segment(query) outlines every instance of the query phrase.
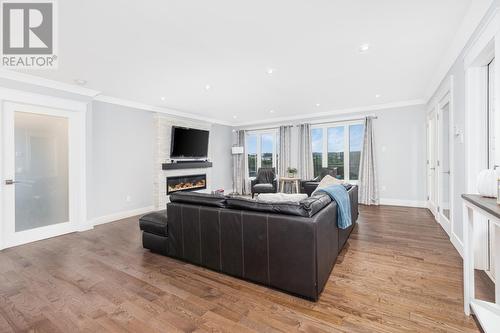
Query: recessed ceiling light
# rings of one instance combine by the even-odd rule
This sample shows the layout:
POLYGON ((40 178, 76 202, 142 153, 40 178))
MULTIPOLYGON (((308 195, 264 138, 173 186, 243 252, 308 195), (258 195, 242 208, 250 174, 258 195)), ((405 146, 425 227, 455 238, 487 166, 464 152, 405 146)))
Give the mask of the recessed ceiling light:
POLYGON ((359 49, 358 49, 360 53, 364 53, 368 51, 370 47, 370 44, 366 43, 365 43, 361 45, 360 45, 359 49))
POLYGON ((272 75, 274 73, 275 69, 271 68, 268 68, 267 70, 267 74, 272 75))
POLYGON ((211 89, 211 85, 207 84, 206 86, 205 84, 205 90, 207 90, 207 91, 211 89))
POLYGON ((162 96, 161 98, 160 96, 161 101, 165 101, 166 99, 166 98, 162 96))
POLYGON ((320 103, 316 103, 316 107, 320 107, 320 103))
POLYGON ((75 79, 74 81, 77 85, 81 85, 82 86, 86 84, 87 82, 86 80, 80 79, 75 79))
POLYGON ((376 94, 375 96, 376 98, 380 98, 382 96, 380 94, 376 94))
POLYGON ((271 110, 268 112, 272 113, 275 113, 275 110, 271 110))

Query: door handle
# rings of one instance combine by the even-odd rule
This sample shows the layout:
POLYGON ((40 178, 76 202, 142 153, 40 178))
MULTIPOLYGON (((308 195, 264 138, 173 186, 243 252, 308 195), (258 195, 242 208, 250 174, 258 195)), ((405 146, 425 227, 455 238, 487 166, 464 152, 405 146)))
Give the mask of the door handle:
POLYGON ((437 168, 430 168, 430 170, 435 170, 437 168))
POLYGON ((11 179, 7 179, 9 180, 5 180, 5 184, 8 185, 12 185, 16 183, 17 183, 19 182, 11 179))
POLYGON ((442 173, 446 174, 450 175, 450 171, 446 171, 442 173))

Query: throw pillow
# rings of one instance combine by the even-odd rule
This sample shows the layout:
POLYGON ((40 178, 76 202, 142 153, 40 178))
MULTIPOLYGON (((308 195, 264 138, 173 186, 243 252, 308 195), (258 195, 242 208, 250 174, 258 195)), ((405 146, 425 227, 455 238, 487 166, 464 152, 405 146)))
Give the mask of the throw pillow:
POLYGON ((307 198, 307 194, 295 194, 275 193, 262 193, 264 194, 259 194, 257 197, 257 201, 262 202, 295 202, 297 203, 306 198, 307 198))
POLYGON ((339 185, 344 183, 344 181, 342 180, 337 179, 329 175, 326 175, 320 182, 318 186, 314 191, 313 194, 320 189, 328 187, 334 185, 339 185))

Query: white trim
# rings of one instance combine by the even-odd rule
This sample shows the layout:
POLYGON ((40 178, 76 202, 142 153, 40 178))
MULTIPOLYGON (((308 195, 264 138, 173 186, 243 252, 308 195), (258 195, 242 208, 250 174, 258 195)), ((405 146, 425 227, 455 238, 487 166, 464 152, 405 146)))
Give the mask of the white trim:
POLYGON ((358 113, 389 109, 423 105, 427 102, 423 99, 416 99, 414 100, 407 100, 390 103, 365 106, 331 110, 329 111, 303 114, 285 117, 267 118, 251 121, 232 124, 233 127, 239 127, 263 124, 269 124, 305 120, 309 122, 314 118, 329 117, 353 113, 358 113))
POLYGON ((33 75, 2 69, 0 72, 0 78, 11 80, 33 85, 81 95, 91 97, 93 101, 97 101, 148 111, 166 114, 179 117, 204 121, 210 123, 215 123, 235 127, 275 123, 294 120, 310 120, 314 118, 329 117, 353 113, 357 113, 412 106, 425 105, 427 100, 423 99, 419 99, 398 101, 389 103, 347 108, 314 113, 306 113, 288 117, 266 118, 252 121, 237 123, 220 119, 209 117, 175 109, 156 106, 142 103, 120 98, 104 95, 99 91, 71 84, 48 79, 33 75))
POLYGON ((101 93, 99 91, 75 85, 48 79, 42 77, 4 69, 0 69, 0 78, 11 80, 34 85, 53 89, 67 92, 90 97, 94 97, 101 93))
POLYGON ((153 205, 140 208, 124 211, 109 214, 92 219, 87 222, 87 227, 91 228, 95 226, 103 224, 117 221, 123 219, 136 216, 145 214, 150 212, 155 211, 155 207, 153 205))
POLYGON ((411 207, 420 208, 427 208, 427 203, 426 201, 414 200, 391 199, 387 198, 381 198, 380 201, 380 205, 393 206, 411 207))
POLYGON ((216 123, 229 126, 234 126, 232 122, 217 119, 187 112, 181 111, 174 109, 155 106, 118 98, 102 95, 94 97, 94 101, 104 102, 111 104, 119 105, 131 108, 136 109, 154 112, 185 118, 193 120, 204 121, 210 123, 216 123))
POLYGON ((463 252, 464 248, 463 243, 453 232, 450 239, 450 240, 453 245, 462 258, 463 258, 463 252))

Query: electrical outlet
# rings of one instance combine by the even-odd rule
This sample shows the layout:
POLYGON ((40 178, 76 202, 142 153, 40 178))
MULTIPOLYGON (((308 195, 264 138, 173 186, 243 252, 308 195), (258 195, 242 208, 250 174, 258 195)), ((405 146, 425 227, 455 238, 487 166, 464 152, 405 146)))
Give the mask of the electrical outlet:
POLYGON ((127 195, 126 198, 126 202, 131 202, 132 200, 131 196, 129 195, 127 195))
POLYGON ((381 191, 386 191, 386 186, 384 185, 381 186, 381 191))

